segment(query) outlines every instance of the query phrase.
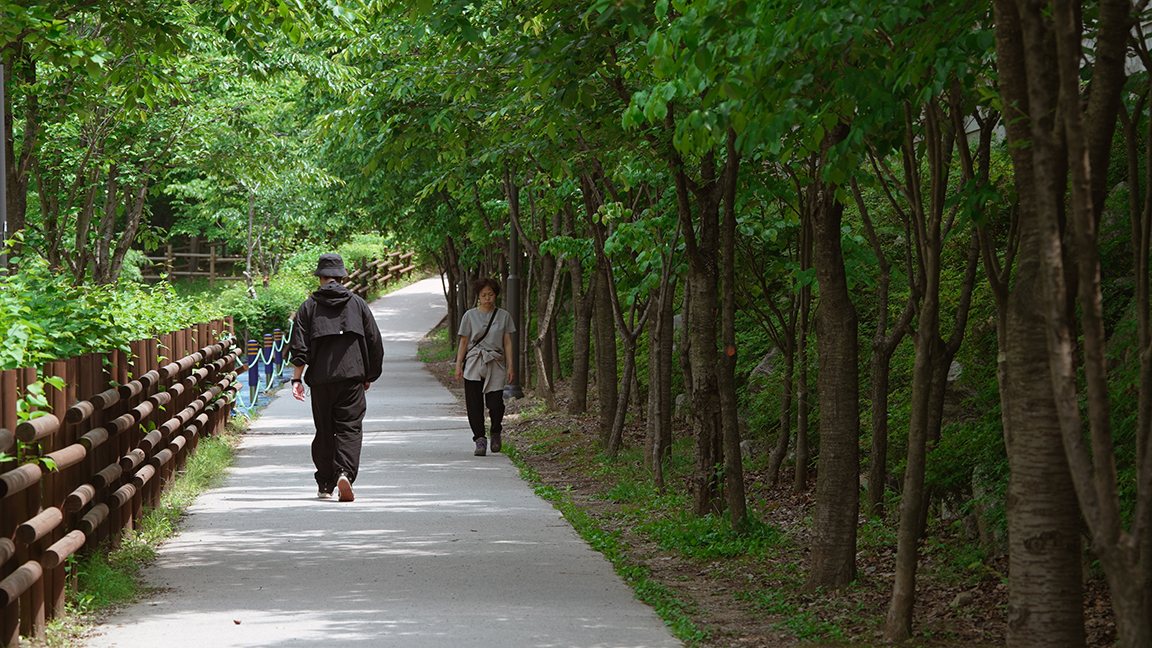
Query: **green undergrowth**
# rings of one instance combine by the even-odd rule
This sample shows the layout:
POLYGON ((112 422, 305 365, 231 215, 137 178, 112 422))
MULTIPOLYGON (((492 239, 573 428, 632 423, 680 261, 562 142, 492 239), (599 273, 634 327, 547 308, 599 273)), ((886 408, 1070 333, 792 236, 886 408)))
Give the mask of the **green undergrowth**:
POLYGON ((418 356, 421 361, 425 363, 430 363, 445 362, 454 359, 457 351, 456 347, 449 338, 450 330, 446 327, 441 326, 435 329, 430 335, 435 336, 436 340, 436 344, 432 345, 422 346, 418 349, 418 356))
MULTIPOLYGON (((877 612, 862 600, 855 585, 837 593, 807 592, 803 588, 806 572, 801 563, 805 550, 792 529, 782 529, 765 522, 753 512, 741 534, 734 531, 727 515, 694 516, 688 491, 680 487, 691 474, 691 437, 677 440, 664 478, 670 486, 662 493, 654 486, 651 474, 643 468, 639 449, 625 449, 612 461, 567 428, 570 423, 550 417, 543 411, 520 412, 528 424, 504 448, 539 495, 553 503, 592 546, 603 553, 635 590, 638 598, 652 605, 679 638, 691 646, 714 639, 716 631, 697 624, 700 611, 694 602, 659 581, 630 555, 628 544, 617 529, 628 528, 639 537, 654 544, 662 553, 677 556, 692 565, 692 570, 749 583, 747 587, 730 589, 733 599, 751 606, 755 614, 772 619, 771 627, 804 642, 865 644, 847 627, 876 629, 877 612), (566 473, 593 477, 601 488, 592 498, 612 502, 615 506, 592 517, 576 502, 567 489, 545 483, 524 457, 544 454, 553 455, 569 467, 566 473)), ((890 539, 877 528, 873 542, 884 547, 890 539)))
POLYGON ((141 569, 154 560, 159 546, 178 531, 179 522, 198 495, 222 482, 227 469, 232 465, 240 429, 247 422, 239 416, 229 423, 228 430, 223 434, 201 439, 194 453, 161 498, 159 506, 146 511, 135 529, 126 531, 118 546, 102 545, 96 550, 70 559, 67 567, 69 578, 65 613, 52 622, 48 629, 48 646, 64 648, 79 645, 87 625, 99 615, 136 601, 149 590, 141 579, 141 569))

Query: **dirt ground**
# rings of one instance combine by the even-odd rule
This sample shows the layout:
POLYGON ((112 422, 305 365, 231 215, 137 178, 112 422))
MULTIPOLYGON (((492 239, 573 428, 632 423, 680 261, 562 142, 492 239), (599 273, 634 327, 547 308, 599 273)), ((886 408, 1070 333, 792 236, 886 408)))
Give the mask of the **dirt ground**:
MULTIPOLYGON (((566 395, 560 391, 558 412, 541 413, 541 402, 531 396, 509 402, 504 436, 519 449, 519 455, 540 477, 543 483, 556 487, 607 530, 618 532, 630 563, 647 567, 649 578, 674 591, 686 605, 693 622, 708 633, 708 638, 694 645, 709 648, 769 648, 799 646, 881 646, 881 627, 892 587, 895 542, 872 542, 858 553, 859 581, 844 591, 803 594, 798 586, 807 570, 808 519, 813 505, 814 477, 807 492, 793 495, 790 483, 769 488, 763 474, 745 472, 745 485, 750 510, 762 521, 784 532, 793 548, 757 561, 739 558, 702 562, 661 550, 654 541, 636 533, 620 510, 627 505, 601 497, 610 486, 595 465, 577 458, 595 455, 596 415, 569 416, 562 413, 566 395), (545 453, 524 451, 529 443, 517 443, 531 432, 538 443, 540 430, 553 430, 558 437, 545 453), (780 606, 756 604, 749 600, 773 592, 780 606)), ((944 540, 923 550, 919 572, 913 645, 959 647, 1004 646, 1007 562, 1005 558, 988 565, 970 565, 978 574, 961 579, 938 564, 950 559, 945 553, 958 530, 941 527, 931 531, 944 540)), ((1111 646, 1116 639, 1106 587, 1099 577, 1086 580, 1085 611, 1089 646, 1111 646)), ((427 362, 426 367, 463 402, 462 390, 454 383, 451 361, 427 362)), ((638 424, 627 429, 625 444, 641 445, 643 430, 638 424)), ((427 339, 423 348, 434 346, 427 339)), ((689 434, 682 428, 674 434, 689 434)))

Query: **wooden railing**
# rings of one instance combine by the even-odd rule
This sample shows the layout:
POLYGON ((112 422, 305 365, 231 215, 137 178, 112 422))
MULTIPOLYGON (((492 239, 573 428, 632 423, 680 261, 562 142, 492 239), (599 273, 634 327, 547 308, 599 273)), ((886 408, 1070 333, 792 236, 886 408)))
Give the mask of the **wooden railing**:
POLYGON ((366 297, 371 290, 392 280, 397 279, 413 271, 417 267, 411 262, 414 257, 414 252, 391 252, 385 258, 356 265, 348 269, 349 275, 343 282, 349 289, 362 297, 366 297))
MULTIPOLYGON (((244 276, 233 276, 235 265, 245 263, 245 257, 229 257, 218 254, 217 249, 224 243, 208 243, 201 246, 210 249, 209 253, 191 252, 184 248, 177 248, 170 244, 165 246, 163 256, 153 255, 145 257, 157 271, 143 274, 142 279, 157 280, 161 278, 161 271, 171 279, 182 277, 209 277, 210 289, 215 288, 215 281, 234 280, 245 280, 244 276), (200 269, 206 261, 208 270, 200 269)), ((396 252, 388 253, 385 258, 349 267, 349 276, 344 283, 363 297, 372 289, 389 281, 403 276, 416 268, 412 263, 414 252, 396 252)))
POLYGON ((157 280, 161 278, 161 273, 167 274, 171 280, 180 277, 209 277, 210 288, 215 288, 215 281, 238 280, 245 280, 245 276, 234 276, 235 266, 247 262, 245 257, 230 257, 219 254, 217 249, 225 243, 207 243, 200 246, 209 248, 209 252, 193 252, 188 249, 175 247, 171 244, 165 245, 163 256, 153 255, 143 257, 151 263, 156 273, 144 273, 141 278, 148 280, 157 280), (200 269, 207 261, 207 270, 200 269))
POLYGON ((0 646, 17 646, 21 635, 41 639, 47 622, 63 609, 67 558, 82 548, 117 543, 125 529, 133 529, 145 509, 157 505, 160 494, 203 436, 222 431, 239 384, 235 379, 242 350, 236 345, 230 317, 131 344, 129 353, 91 354, 45 364, 42 376, 61 378, 65 387, 45 386, 49 414, 20 422, 17 404, 38 377, 36 368, 0 371, 0 452, 16 455, 19 441, 40 446, 40 459, 0 463, 0 646))

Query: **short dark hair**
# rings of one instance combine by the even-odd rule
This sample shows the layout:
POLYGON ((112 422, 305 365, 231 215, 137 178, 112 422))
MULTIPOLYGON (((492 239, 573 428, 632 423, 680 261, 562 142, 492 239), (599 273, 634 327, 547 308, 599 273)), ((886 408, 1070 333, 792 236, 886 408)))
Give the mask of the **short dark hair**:
POLYGON ((491 288, 495 294, 495 296, 499 296, 501 291, 499 283, 493 279, 488 277, 481 277, 474 281, 472 285, 475 294, 478 295, 486 287, 491 288))

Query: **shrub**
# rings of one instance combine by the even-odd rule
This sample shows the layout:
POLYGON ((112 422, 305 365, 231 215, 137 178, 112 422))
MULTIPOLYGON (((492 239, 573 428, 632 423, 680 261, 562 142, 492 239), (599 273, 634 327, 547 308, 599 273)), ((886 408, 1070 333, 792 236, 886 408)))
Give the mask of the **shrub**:
POLYGON ((112 288, 103 286, 88 288, 72 286, 68 279, 54 274, 42 258, 31 256, 13 260, 18 271, 0 278, 0 335, 5 343, 0 346, 0 368, 5 369, 38 365, 46 361, 64 358, 93 351, 104 351, 127 345, 131 329, 119 321, 104 307, 116 297, 112 288))

